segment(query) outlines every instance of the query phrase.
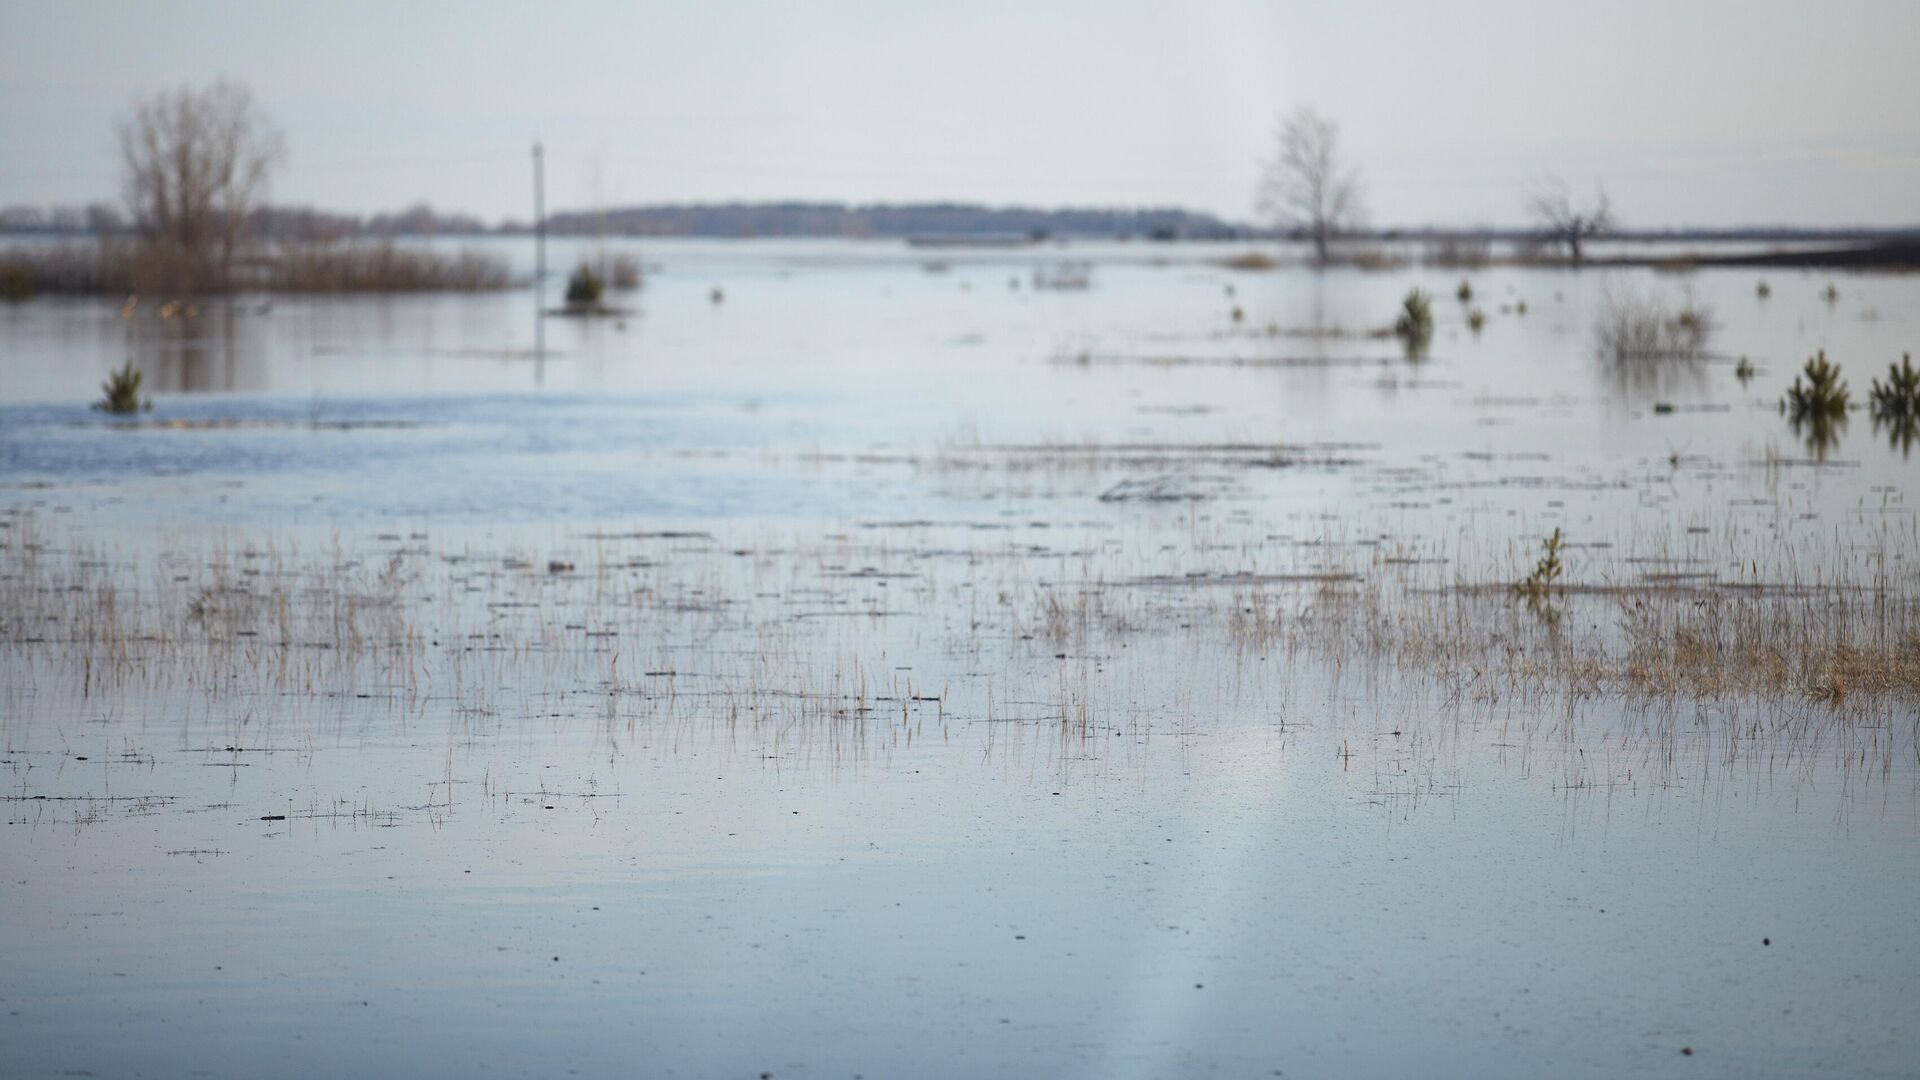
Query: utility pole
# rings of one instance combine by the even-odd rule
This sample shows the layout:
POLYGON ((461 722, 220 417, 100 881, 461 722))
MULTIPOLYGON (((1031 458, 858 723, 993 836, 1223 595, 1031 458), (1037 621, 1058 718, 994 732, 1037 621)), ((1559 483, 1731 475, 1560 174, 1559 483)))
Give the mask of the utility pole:
POLYGON ((534 172, 534 192, 535 208, 534 225, 536 237, 536 270, 535 274, 536 290, 542 289, 546 273, 545 250, 544 187, 543 146, 536 140, 532 149, 534 172))
POLYGON ((537 139, 532 148, 534 175, 534 194, 535 208, 534 225, 536 240, 536 264, 534 280, 536 307, 536 332, 535 349, 536 385, 544 382, 544 295, 546 271, 545 240, 543 147, 537 139))

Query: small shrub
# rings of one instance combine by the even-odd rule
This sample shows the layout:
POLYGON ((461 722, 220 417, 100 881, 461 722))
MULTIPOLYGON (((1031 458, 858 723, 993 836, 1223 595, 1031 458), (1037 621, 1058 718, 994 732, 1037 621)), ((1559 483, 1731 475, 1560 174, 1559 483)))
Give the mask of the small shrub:
POLYGON ((1471 331, 1478 335, 1484 327, 1486 320, 1485 311, 1475 306, 1468 312, 1468 325, 1471 331))
POLYGON ((1822 294, 1823 299, 1830 305, 1836 303, 1839 298, 1839 291, 1835 285, 1830 282, 1825 288, 1822 294))
POLYGON ((1756 374, 1755 368, 1746 356, 1741 356, 1735 366, 1734 372, 1737 380, 1743 385, 1749 383, 1756 374))
POLYGON ((1561 530, 1556 527, 1552 534, 1544 541, 1544 554, 1537 562, 1533 571, 1513 586, 1515 593, 1530 600, 1536 600, 1548 595, 1563 572, 1563 567, 1559 555, 1563 543, 1561 530))
POLYGON ((1756 286, 1756 294, 1759 299, 1765 300, 1771 297, 1771 287, 1767 281, 1761 279, 1756 286))
POLYGON ((102 398, 93 405, 93 409, 116 415, 128 415, 143 411, 150 411, 152 407, 151 399, 140 399, 139 390, 144 374, 135 368, 130 358, 123 367, 111 373, 102 384, 102 398))
POLYGON ((1528 306, 1526 301, 1523 299, 1517 302, 1515 306, 1516 314, 1524 317, 1528 311, 1528 306))
POLYGON ((1473 298, 1474 294, 1472 286, 1468 280, 1462 279, 1456 290, 1456 297, 1462 303, 1469 303, 1473 298))

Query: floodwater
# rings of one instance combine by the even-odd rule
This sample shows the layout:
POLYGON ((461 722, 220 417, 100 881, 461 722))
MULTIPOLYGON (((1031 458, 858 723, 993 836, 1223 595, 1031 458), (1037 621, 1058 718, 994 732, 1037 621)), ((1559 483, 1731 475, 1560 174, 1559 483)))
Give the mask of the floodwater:
POLYGON ((1920 1052, 1920 765, 1911 679, 1920 547, 1908 446, 1862 411, 1813 444, 1776 407, 1805 358, 1824 348, 1863 405, 1870 380, 1920 341, 1920 277, 1710 270, 1227 270, 1239 248, 1125 243, 974 251, 869 242, 640 244, 648 279, 619 318, 537 320, 535 296, 247 299, 172 320, 115 303, 41 300, 0 311, 0 1069, 10 1075, 1356 1076, 1913 1075, 1920 1052), (1611 296, 1706 309, 1715 327, 1700 358, 1622 365, 1598 354, 1594 329, 1611 296), (106 371, 133 357, 155 408, 119 422, 86 409, 106 371), (1411 285, 1434 293, 1437 330, 1422 358, 1379 335, 1411 285), (1571 591, 1541 607, 1508 595, 1557 527, 1571 591), (1895 676, 1789 662, 1836 637, 1895 676), (1697 661, 1701 622, 1742 626, 1745 652, 1697 661), (1086 288, 1035 288, 1070 262, 1086 288), (1743 656, 1785 657, 1769 682, 1743 656))

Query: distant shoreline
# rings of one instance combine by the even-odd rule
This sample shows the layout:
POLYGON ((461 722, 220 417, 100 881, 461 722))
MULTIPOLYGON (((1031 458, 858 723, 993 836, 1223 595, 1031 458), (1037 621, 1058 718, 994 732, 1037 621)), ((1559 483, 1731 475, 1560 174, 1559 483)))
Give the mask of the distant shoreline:
MULTIPOLYGON (((1031 207, 948 202, 862 204, 790 201, 658 204, 555 212, 547 216, 545 232, 549 237, 747 239, 842 239, 901 240, 917 244, 1014 246, 1050 240, 1136 240, 1152 242, 1269 242, 1302 240, 1299 233, 1176 207, 1031 207)), ((474 216, 419 205, 399 212, 360 215, 299 206, 268 206, 253 214, 253 236, 267 240, 319 240, 533 236, 532 223, 513 219, 490 224, 474 216)), ((1749 243, 1877 245, 1896 240, 1920 244, 1920 223, 1894 227, 1808 227, 1781 225, 1623 229, 1607 234, 1607 241, 1644 244, 1749 243)), ((122 226, 116 210, 103 204, 88 209, 19 207, 0 209, 0 237, 111 235, 122 226)), ((1524 243, 1541 239, 1537 229, 1505 226, 1459 227, 1414 226, 1372 229, 1344 236, 1349 243, 1524 243)))

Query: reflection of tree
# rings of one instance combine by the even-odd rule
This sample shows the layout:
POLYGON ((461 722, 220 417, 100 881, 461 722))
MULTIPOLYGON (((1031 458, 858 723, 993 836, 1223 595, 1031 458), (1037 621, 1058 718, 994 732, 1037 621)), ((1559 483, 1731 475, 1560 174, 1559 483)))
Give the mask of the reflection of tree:
POLYGON ((1605 367, 1615 396, 1628 402, 1669 401, 1675 398, 1704 396, 1708 372, 1706 364, 1698 358, 1640 358, 1607 363, 1605 367))
POLYGON ((1884 430, 1888 439, 1889 447, 1900 451, 1903 459, 1909 458, 1914 442, 1920 441, 1920 419, 1912 413, 1884 416, 1877 413, 1872 421, 1876 435, 1884 430))
POLYGON ((1841 436, 1846 429, 1848 418, 1845 413, 1807 412, 1789 416, 1789 423, 1795 435, 1801 438, 1809 452, 1817 461, 1824 462, 1829 452, 1837 447, 1841 436))
POLYGON ((231 304, 221 303, 174 317, 136 320, 128 341, 137 367, 147 373, 153 390, 164 393, 230 392, 239 388, 235 313, 231 304))

